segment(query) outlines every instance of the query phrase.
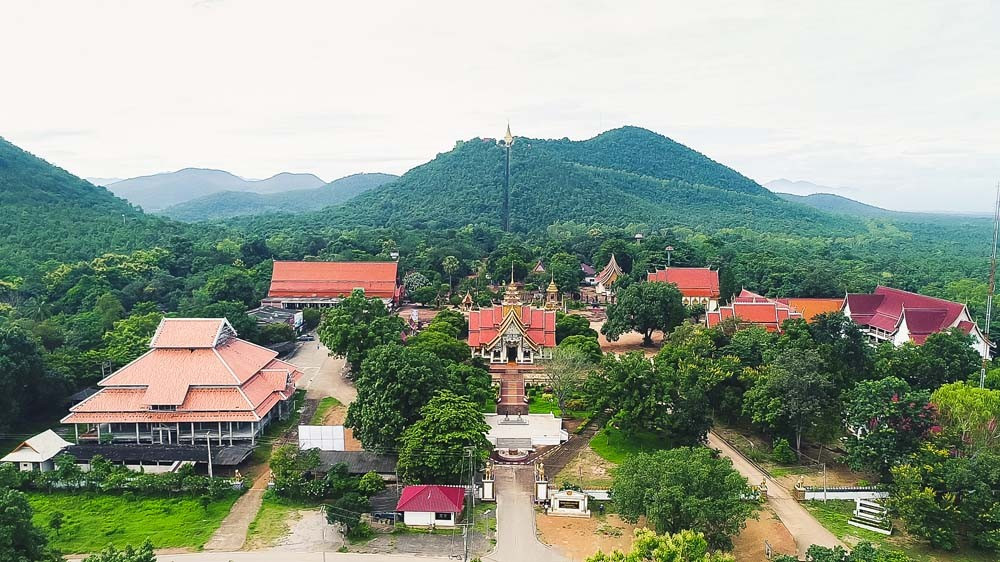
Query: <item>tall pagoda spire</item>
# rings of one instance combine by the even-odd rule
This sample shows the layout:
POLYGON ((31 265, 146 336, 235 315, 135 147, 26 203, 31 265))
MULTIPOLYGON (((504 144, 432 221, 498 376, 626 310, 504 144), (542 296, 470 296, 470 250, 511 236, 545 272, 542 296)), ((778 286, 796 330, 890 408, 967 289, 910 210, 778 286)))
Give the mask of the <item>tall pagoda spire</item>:
POLYGON ((511 147, 514 142, 514 138, 510 130, 510 126, 508 121, 506 132, 503 141, 505 152, 504 185, 502 211, 502 225, 504 233, 510 231, 509 195, 510 193, 510 167, 511 147))

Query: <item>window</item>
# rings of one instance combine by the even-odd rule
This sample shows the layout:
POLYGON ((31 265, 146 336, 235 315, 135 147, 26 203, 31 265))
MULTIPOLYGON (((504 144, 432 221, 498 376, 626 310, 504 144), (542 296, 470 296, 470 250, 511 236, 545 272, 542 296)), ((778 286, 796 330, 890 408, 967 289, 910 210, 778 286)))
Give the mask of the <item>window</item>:
POLYGON ((176 405, 150 405, 150 409, 154 411, 176 411, 177 407, 176 405))
POLYGON ((433 515, 436 521, 451 521, 453 514, 449 512, 437 512, 433 515))

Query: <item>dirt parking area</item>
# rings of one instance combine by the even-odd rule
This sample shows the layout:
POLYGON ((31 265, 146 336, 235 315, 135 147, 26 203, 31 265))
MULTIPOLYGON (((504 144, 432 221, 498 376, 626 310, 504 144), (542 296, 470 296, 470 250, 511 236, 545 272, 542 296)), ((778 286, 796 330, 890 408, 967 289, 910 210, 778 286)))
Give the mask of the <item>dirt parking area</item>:
POLYGON ((344 539, 338 528, 327 523, 325 515, 321 509, 303 510, 293 513, 288 520, 289 530, 288 534, 280 539, 274 547, 277 550, 300 552, 337 551, 344 543, 344 539))
POLYGON ((754 562, 767 560, 765 553, 765 540, 771 545, 773 556, 780 554, 796 555, 796 545, 794 539, 786 528, 772 511, 765 506, 758 514, 759 518, 755 520, 748 520, 744 529, 733 539, 734 547, 733 554, 738 562, 754 562))
POLYGON ((550 516, 542 513, 536 513, 536 526, 540 541, 556 548, 565 556, 574 561, 582 561, 599 551, 607 553, 617 550, 627 551, 631 547, 634 529, 638 527, 623 521, 616 515, 612 514, 602 517, 583 518, 550 516))
POLYGON ((610 487, 612 483, 611 471, 616 465, 604 459, 598 455, 588 446, 584 446, 553 479, 556 484, 561 486, 563 482, 567 482, 578 485, 585 489, 605 489, 610 487))
POLYGON ((623 333, 618 340, 614 342, 609 341, 600 331, 604 323, 603 321, 592 321, 589 326, 598 332, 599 336, 598 341, 603 351, 617 354, 621 354, 632 351, 641 351, 647 356, 653 356, 658 352, 663 340, 663 334, 660 332, 654 332, 652 337, 653 341, 653 346, 647 347, 642 346, 643 336, 636 332, 623 333))

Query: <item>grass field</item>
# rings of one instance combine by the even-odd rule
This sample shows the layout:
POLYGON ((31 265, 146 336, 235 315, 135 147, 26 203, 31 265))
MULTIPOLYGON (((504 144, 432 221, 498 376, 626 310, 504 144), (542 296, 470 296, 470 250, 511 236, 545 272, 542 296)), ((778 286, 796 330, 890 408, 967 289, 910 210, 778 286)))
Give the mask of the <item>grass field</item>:
POLYGON ((317 508, 319 504, 298 502, 277 498, 271 493, 267 493, 264 497, 261 508, 248 529, 247 544, 247 549, 257 549, 275 546, 278 541, 289 533, 293 513, 299 510, 317 508))
POLYGON ((624 433, 617 429, 605 427, 598 432, 590 442, 591 449, 604 459, 619 465, 629 454, 654 451, 670 447, 669 444, 654 434, 642 433, 628 438, 624 433))
MULTIPOLYGON (((529 414, 546 414, 550 413, 556 416, 560 416, 560 411, 557 400, 554 397, 550 398, 544 398, 543 393, 534 388, 528 389, 529 405, 529 414)), ((570 419, 582 419, 588 416, 590 412, 582 411, 568 410, 562 417, 570 419)))
POLYGON ((310 420, 309 425, 322 425, 328 413, 334 408, 342 405, 338 399, 333 397, 327 397, 320 400, 316 410, 310 420))
POLYGON ((948 552, 932 549, 925 543, 915 539, 896 529, 890 537, 848 525, 855 503, 849 500, 832 500, 827 502, 817 501, 809 501, 802 504, 820 523, 838 537, 852 545, 863 540, 904 553, 916 562, 984 562, 997 560, 996 556, 965 547, 956 552, 948 552))
POLYGON ((67 554, 96 552, 109 544, 121 547, 127 544, 139 545, 148 537, 156 548, 199 548, 211 537, 238 497, 235 493, 225 498, 213 501, 204 509, 196 496, 150 497, 103 494, 40 493, 31 491, 27 495, 34 512, 33 523, 48 533, 52 545, 67 554), (58 533, 49 528, 50 515, 57 511, 64 514, 64 523, 58 533))

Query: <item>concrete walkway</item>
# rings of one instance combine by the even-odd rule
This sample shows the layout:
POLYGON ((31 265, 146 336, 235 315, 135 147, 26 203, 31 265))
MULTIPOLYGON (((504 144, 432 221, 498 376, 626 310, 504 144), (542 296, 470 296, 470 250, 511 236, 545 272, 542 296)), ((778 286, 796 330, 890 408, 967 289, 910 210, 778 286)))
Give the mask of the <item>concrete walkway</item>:
POLYGON ((497 548, 482 559, 497 562, 570 562, 554 549, 538 541, 536 536, 534 508, 532 502, 533 470, 532 466, 521 465, 517 466, 499 466, 496 470, 497 510, 497 548))
POLYGON ((738 451, 731 447, 712 431, 708 433, 708 445, 718 451, 733 462, 734 468, 749 480, 752 486, 766 480, 768 493, 768 503, 794 538, 800 558, 804 558, 806 551, 813 543, 827 547, 846 546, 824 527, 783 487, 776 481, 768 477, 738 451))

